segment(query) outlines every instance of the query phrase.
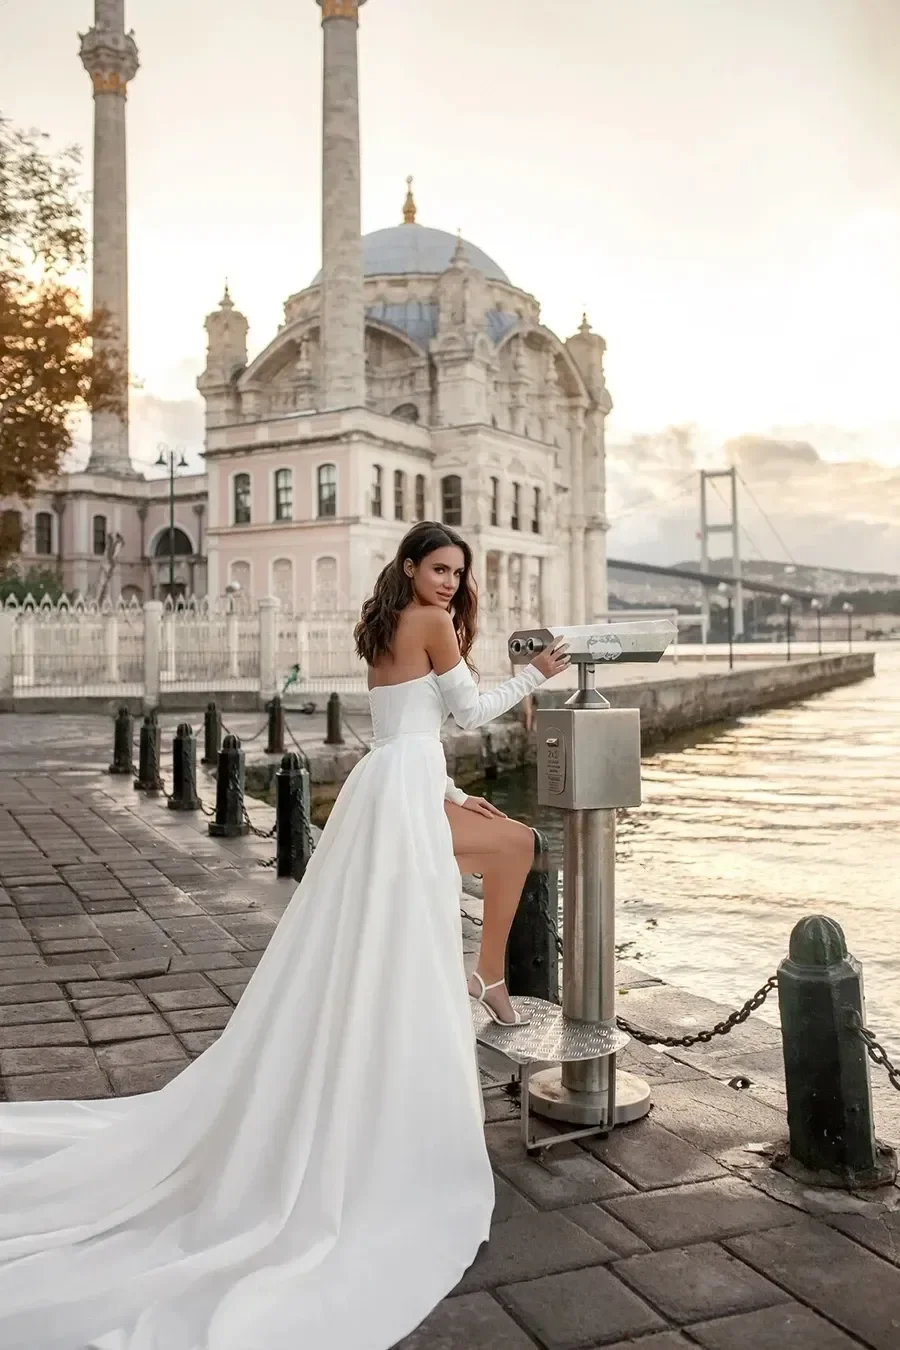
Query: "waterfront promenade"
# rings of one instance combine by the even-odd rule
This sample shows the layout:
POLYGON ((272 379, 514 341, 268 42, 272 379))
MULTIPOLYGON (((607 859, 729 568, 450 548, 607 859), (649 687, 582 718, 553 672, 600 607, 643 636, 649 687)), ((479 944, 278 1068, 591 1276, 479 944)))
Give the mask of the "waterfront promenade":
MULTIPOLYGON (((601 1141, 562 1146, 537 1160, 524 1157, 514 1102, 503 1092, 488 1093, 486 1135, 498 1182, 493 1237, 455 1291, 403 1345, 403 1350, 565 1350, 638 1345, 647 1350, 844 1350, 896 1350, 900 1343, 900 1191, 896 1186, 869 1197, 805 1190, 770 1169, 770 1149, 786 1135, 777 1030, 755 1018, 707 1047, 664 1053, 632 1046, 622 1059, 652 1083, 652 1116, 601 1141)), ((8 1100, 123 1095, 160 1088, 220 1035, 294 888, 257 864, 272 854, 270 841, 208 839, 203 818, 179 815, 104 772, 111 750, 110 720, 100 717, 0 717, 0 1086, 8 1100)), ((715 1022, 722 1010, 625 965, 619 970, 620 1010, 633 1022, 661 1034, 684 1033, 715 1022)), ((879 1134, 900 1141, 900 1119, 885 1084, 876 1084, 879 1134)), ((249 802, 252 820, 265 830, 272 822, 270 808, 249 802)), ((465 945, 472 959, 477 930, 465 924, 465 945)), ((496 1081, 496 1063, 485 1063, 485 1081, 496 1081)))

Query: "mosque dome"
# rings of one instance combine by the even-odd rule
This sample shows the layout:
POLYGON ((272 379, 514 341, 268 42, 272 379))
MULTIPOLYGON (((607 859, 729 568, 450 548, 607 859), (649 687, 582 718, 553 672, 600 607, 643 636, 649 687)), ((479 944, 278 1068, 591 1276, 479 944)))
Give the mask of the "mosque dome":
MULTIPOLYGON (((410 190, 404 210, 405 222, 370 233, 363 237, 364 276, 397 276, 414 274, 439 275, 450 267, 460 241, 456 235, 418 224, 415 219, 416 208, 412 197, 410 180, 410 190)), ((508 277, 495 261, 475 245, 463 240, 462 245, 466 261, 485 275, 487 279, 510 284, 508 277)), ((321 283, 321 270, 311 284, 321 283)))
MULTIPOLYGON (((441 230, 412 223, 385 228, 363 236, 364 272, 366 276, 390 276, 416 274, 438 275, 449 269, 458 245, 457 236, 441 230)), ((463 240, 465 260, 491 280, 509 284, 509 278, 494 260, 474 245, 463 240)), ((320 270, 311 284, 321 283, 322 274, 320 270)))

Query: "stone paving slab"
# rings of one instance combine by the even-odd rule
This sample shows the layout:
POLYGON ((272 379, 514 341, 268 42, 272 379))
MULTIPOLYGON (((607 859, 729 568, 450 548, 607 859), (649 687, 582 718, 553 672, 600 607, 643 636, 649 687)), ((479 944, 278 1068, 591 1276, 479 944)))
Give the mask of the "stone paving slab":
POLYGON ((710 1243, 627 1258, 614 1266, 615 1273, 674 1323, 686 1324, 703 1319, 756 1310, 787 1301, 788 1297, 783 1290, 718 1245, 710 1243))
POLYGON ((547 1350, 578 1350, 582 1347, 592 1347, 614 1338, 633 1337, 664 1328, 663 1318, 605 1267, 591 1267, 505 1286, 497 1289, 497 1297, 547 1350))
POLYGON ((859 1343, 807 1307, 797 1303, 789 1303, 694 1325, 690 1329, 690 1336, 705 1350, 855 1350, 859 1343))
POLYGON ((606 1204, 607 1212, 629 1227, 653 1249, 663 1249, 712 1240, 793 1223, 796 1219, 796 1211, 766 1196, 747 1183, 732 1177, 622 1198, 606 1204))
POLYGON ((874 1350, 896 1350, 900 1343, 900 1271, 842 1234, 812 1220, 788 1227, 731 1239, 726 1242, 728 1250, 777 1283, 796 1298, 813 1307, 874 1350))

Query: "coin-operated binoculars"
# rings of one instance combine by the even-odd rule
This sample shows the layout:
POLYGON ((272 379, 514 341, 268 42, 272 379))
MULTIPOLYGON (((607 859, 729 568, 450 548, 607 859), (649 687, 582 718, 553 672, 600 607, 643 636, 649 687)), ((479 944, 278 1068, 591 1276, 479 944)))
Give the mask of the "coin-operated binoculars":
POLYGON ((615 809, 641 805, 640 715, 638 709, 613 709, 594 686, 596 666, 658 662, 678 631, 672 620, 562 627, 517 632, 508 640, 511 662, 524 665, 559 639, 565 640, 579 679, 578 689, 563 707, 537 710, 538 804, 565 812, 563 920, 563 1020, 555 1053, 539 1056, 558 1065, 528 1076, 528 1102, 535 1114, 585 1127, 608 1128, 640 1118, 650 1109, 650 1085, 634 1075, 616 1070, 616 1054, 629 1039, 616 1028, 615 934, 615 809))

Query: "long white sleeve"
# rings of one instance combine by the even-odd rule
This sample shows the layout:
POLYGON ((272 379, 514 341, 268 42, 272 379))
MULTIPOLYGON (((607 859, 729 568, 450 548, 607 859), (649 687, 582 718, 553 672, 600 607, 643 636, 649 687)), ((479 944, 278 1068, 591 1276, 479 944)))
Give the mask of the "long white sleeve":
POLYGON ((527 665, 521 674, 484 693, 480 693, 472 675, 462 659, 453 669, 436 677, 446 708, 463 730, 471 730, 484 725, 507 712, 546 681, 534 665, 527 665))
POLYGON ((456 786, 452 779, 448 776, 446 780, 444 799, 457 805, 461 806, 467 801, 468 795, 456 786))

